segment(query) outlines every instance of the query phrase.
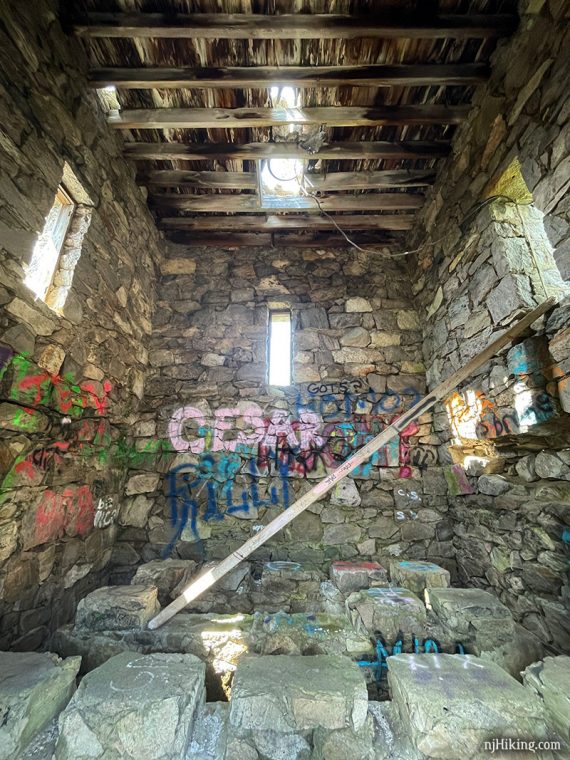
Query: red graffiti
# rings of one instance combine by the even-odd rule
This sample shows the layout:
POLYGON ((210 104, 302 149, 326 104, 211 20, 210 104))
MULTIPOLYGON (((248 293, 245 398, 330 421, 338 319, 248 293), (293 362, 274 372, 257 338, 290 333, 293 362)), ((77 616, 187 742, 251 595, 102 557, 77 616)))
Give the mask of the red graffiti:
POLYGON ((84 536, 93 528, 95 512, 93 498, 89 486, 85 485, 78 487, 67 487, 61 494, 48 489, 43 494, 35 516, 35 543, 40 544, 66 536, 84 536))

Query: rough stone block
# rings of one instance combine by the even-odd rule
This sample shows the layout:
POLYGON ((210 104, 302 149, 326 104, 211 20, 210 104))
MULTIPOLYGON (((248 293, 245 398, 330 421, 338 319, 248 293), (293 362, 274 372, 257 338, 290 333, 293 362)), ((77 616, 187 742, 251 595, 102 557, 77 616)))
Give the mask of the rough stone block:
POLYGON ((422 561, 391 561, 390 566, 390 576, 392 582, 412 591, 422 597, 426 588, 444 588, 449 586, 450 580, 450 573, 443 568, 433 563, 422 561))
POLYGON ((552 724, 566 743, 570 743, 570 691, 568 687, 570 683, 570 657, 563 655, 552 657, 546 657, 543 661, 534 663, 527 668, 523 674, 523 684, 540 697, 544 704, 545 709, 552 724))
POLYGON ((105 631, 110 630, 124 630, 134 628, 144 628, 151 618, 155 616, 161 608, 157 598, 158 589, 154 586, 129 585, 131 586, 102 587, 89 594, 81 600, 77 608, 75 626, 77 630, 105 631))
POLYGON ((405 588, 373 588, 351 594, 348 598, 346 604, 353 623, 358 631, 363 629, 373 636, 380 635, 390 645, 397 639, 400 633, 409 638, 414 634, 418 636, 425 634, 426 628, 426 611, 420 599, 405 588))
POLYGON ((288 614, 280 611, 274 614, 256 613, 253 617, 254 621, 250 636, 251 640, 250 648, 257 653, 268 655, 274 654, 289 655, 306 655, 329 654, 353 656, 373 655, 373 650, 369 636, 355 631, 345 614, 309 613, 298 613, 288 614))
POLYGON ((50 653, 27 652, 23 653, 9 652, 0 652, 0 760, 16 760, 30 741, 50 723, 64 708, 72 696, 76 686, 76 677, 81 661, 81 657, 73 657, 63 660, 50 653))
POLYGON ((387 572, 379 563, 362 561, 358 562, 348 562, 338 561, 331 564, 330 573, 330 577, 332 581, 339 590, 344 593, 349 593, 374 586, 388 586, 388 580, 387 572))
POLYGON ((267 730, 289 733, 317 728, 334 729, 351 728, 358 731, 366 720, 368 697, 364 677, 357 666, 346 657, 336 656, 316 656, 312 657, 288 656, 263 656, 243 659, 237 667, 234 679, 230 707, 230 721, 233 726, 246 729, 267 730))
POLYGON ((443 626, 463 643, 474 642, 481 649, 492 648, 512 636, 514 632, 514 623, 510 610, 492 594, 481 589, 471 588, 431 588, 425 592, 433 611, 443 626))
POLYGON ((213 702, 201 706, 197 711, 187 755, 194 760, 219 760, 224 757, 226 742, 226 731, 228 719, 229 706, 228 702, 213 702))
POLYGON ((332 731, 327 731, 323 729, 317 729, 314 733, 314 752, 312 760, 360 760, 374 760, 375 756, 373 747, 374 739, 374 723, 372 716, 368 715, 363 727, 357 731, 350 729, 344 729, 332 731))
POLYGON ((156 586, 158 590, 158 598, 161 606, 171 601, 175 588, 193 574, 196 568, 196 563, 191 560, 166 559, 168 560, 153 560, 138 567, 131 584, 135 585, 148 586, 156 586))
POLYGON ((85 676, 72 700, 59 719, 59 736, 53 760, 170 760, 184 756, 188 744, 197 710, 205 701, 205 665, 191 654, 159 654, 141 655, 126 651, 110 659, 103 665, 85 676))
POLYGON ((484 742, 497 737, 507 737, 540 740, 549 737, 543 706, 538 698, 499 667, 471 655, 427 654, 399 654, 388 659, 388 682, 392 697, 417 749, 427 757, 436 759, 463 758, 481 758, 484 742))

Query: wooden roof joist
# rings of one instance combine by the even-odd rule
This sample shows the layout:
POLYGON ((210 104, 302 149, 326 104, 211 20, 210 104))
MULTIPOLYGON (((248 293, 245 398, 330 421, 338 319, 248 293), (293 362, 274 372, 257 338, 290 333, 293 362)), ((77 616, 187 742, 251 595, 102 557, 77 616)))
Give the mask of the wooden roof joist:
MULTIPOLYGON (((431 170, 394 170, 386 171, 337 172, 324 175, 306 173, 305 180, 306 187, 312 191, 322 191, 368 189, 399 186, 410 187, 429 186, 434 182, 435 172, 431 170)), ((191 188, 257 190, 257 174, 253 172, 230 172, 167 170, 157 170, 138 175, 137 183, 151 187, 170 187, 191 188)))
POLYGON ((142 142, 125 144, 124 153, 126 157, 135 160, 178 160, 193 161, 216 160, 257 160, 278 158, 347 160, 358 159, 429 159, 446 157, 450 151, 450 143, 422 141, 397 142, 381 141, 342 142, 325 145, 316 153, 311 153, 296 144, 280 142, 247 143, 243 144, 231 143, 152 143, 142 142))
POLYGON ((112 85, 122 89, 178 88, 261 88, 286 85, 298 87, 349 86, 360 87, 452 85, 470 85, 485 81, 489 75, 489 66, 481 64, 429 64, 423 65, 323 66, 304 66, 214 67, 176 68, 158 67, 136 68, 105 68, 95 69, 90 72, 90 86, 96 88, 112 85))
POLYGON ((245 128, 285 126, 290 124, 339 127, 434 124, 459 124, 467 117, 469 106, 450 106, 438 104, 421 105, 388 105, 380 107, 319 107, 297 108, 186 108, 130 109, 119 112, 112 112, 108 118, 109 125, 117 129, 149 129, 186 128, 197 129, 220 128, 245 128))
MULTIPOLYGON (((187 211, 205 212, 250 213, 254 212, 263 213, 264 209, 260 204, 260 198, 254 195, 181 195, 177 193, 149 195, 149 199, 155 207, 169 208, 187 211)), ((356 196, 352 195, 342 195, 319 198, 320 206, 326 211, 415 210, 423 205, 424 196, 419 194, 393 193, 374 193, 356 196)), ((313 211, 319 214, 319 207, 314 199, 303 197, 294 197, 290 199, 284 197, 279 205, 280 212, 313 211)))
MULTIPOLYGON (((279 215, 278 214, 264 216, 248 215, 233 216, 221 215, 202 217, 164 217, 158 221, 159 228, 166 230, 175 230, 200 233, 225 231, 236 232, 272 232, 296 230, 335 230, 333 222, 328 217, 303 214, 279 215)), ((375 214, 371 215, 351 214, 341 214, 334 218, 343 230, 376 230, 405 231, 411 229, 414 221, 412 216, 408 214, 375 214)))
POLYGON ((442 14, 423 17, 419 14, 381 16, 377 15, 355 16, 328 14, 287 14, 275 15, 253 14, 183 14, 90 12, 74 26, 76 34, 85 37, 245 39, 310 39, 409 38, 451 38, 462 39, 503 37, 513 32, 517 24, 517 16, 502 14, 475 15, 457 14, 442 14))
MULTIPOLYGON (((171 241, 190 247, 206 247, 210 246, 221 247, 255 246, 272 247, 286 247, 290 246, 310 248, 321 247, 349 248, 349 243, 338 233, 323 233, 307 234, 248 232, 228 232, 194 233, 177 232, 173 231, 167 235, 171 241)), ((358 244, 377 248, 392 242, 390 238, 385 236, 381 237, 376 233, 356 233, 350 237, 358 244)))

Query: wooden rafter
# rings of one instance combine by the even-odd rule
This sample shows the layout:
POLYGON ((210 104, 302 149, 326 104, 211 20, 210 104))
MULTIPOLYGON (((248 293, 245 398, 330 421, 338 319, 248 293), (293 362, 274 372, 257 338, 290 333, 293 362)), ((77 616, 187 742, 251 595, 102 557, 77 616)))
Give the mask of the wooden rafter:
POLYGON ((142 142, 125 144, 124 153, 126 157, 135 160, 180 160, 191 161, 216 160, 259 160, 276 158, 345 160, 350 159, 429 159, 446 157, 450 151, 450 144, 446 142, 413 141, 403 142, 375 141, 376 142, 364 141, 360 142, 342 142, 325 145, 315 154, 310 153, 299 145, 282 142, 247 143, 243 144, 231 143, 152 143, 142 142))
MULTIPOLYGON (((169 208, 187 211, 206 212, 248 213, 254 212, 263 213, 264 209, 260 204, 260 199, 254 195, 183 195, 176 193, 149 195, 149 199, 157 207, 169 208)), ((338 195, 318 199, 322 209, 328 211, 414 210, 423 206, 424 196, 417 194, 395 193, 374 193, 357 196, 351 195, 338 195)), ((313 199, 301 197, 299 198, 285 199, 279 205, 279 212, 294 212, 299 210, 319 212, 319 207, 313 199)))
MULTIPOLYGON (((159 220, 158 224, 161 229, 203 233, 224 231, 241 232, 282 232, 294 230, 334 230, 334 223, 325 216, 302 214, 281 215, 274 214, 265 216, 245 215, 234 216, 226 215, 219 215, 204 217, 165 217, 159 220)), ((343 230, 378 230, 403 231, 411 229, 414 218, 408 214, 379 214, 369 215, 343 214, 334 217, 343 230)))
MULTIPOLYGON (((435 172, 428 170, 395 170, 388 171, 336 172, 324 175, 314 174, 307 174, 304 179, 308 189, 322 191, 330 191, 378 188, 400 186, 411 187, 430 186, 435 178, 435 172)), ((148 186, 214 189, 228 189, 255 190, 257 186, 257 174, 253 172, 229 172, 170 170, 156 170, 145 173, 140 173, 137 178, 139 184, 148 186)))
POLYGON ((217 128, 249 128, 294 125, 303 125, 341 127, 434 124, 458 124, 467 117, 469 106, 449 106, 437 104, 422 105, 389 105, 381 107, 319 107, 297 108, 186 108, 131 109, 111 113, 108 118, 109 125, 116 129, 217 128))
MULTIPOLYGON (((301 233, 297 234, 276 232, 268 233, 252 231, 248 232, 231 232, 233 231, 203 233, 172 231, 167 234, 171 241, 190 247, 205 247, 210 246, 217 247, 262 246, 266 248, 272 247, 335 248, 347 248, 349 244, 340 233, 322 234, 317 232, 313 234, 301 233)), ((351 239, 358 245, 374 247, 390 244, 392 240, 382 237, 377 233, 351 233, 351 239)))
POLYGON ((349 85, 355 87, 454 85, 470 85, 485 81, 489 75, 489 67, 482 64, 430 64, 424 65, 324 66, 304 66, 214 67, 176 68, 158 67, 136 68, 105 68, 95 69, 90 72, 90 87, 99 88, 112 85, 123 89, 150 88, 265 88, 274 85, 289 85, 299 87, 313 87, 349 85))
POLYGON ((517 20, 514 15, 496 14, 483 15, 441 14, 425 18, 418 14, 381 16, 376 15, 356 16, 325 14, 288 14, 274 15, 252 14, 222 14, 100 13, 88 13, 74 28, 77 35, 89 37, 247 39, 347 39, 374 38, 392 39, 445 38, 465 39, 478 38, 496 38, 510 34, 516 28, 517 20))

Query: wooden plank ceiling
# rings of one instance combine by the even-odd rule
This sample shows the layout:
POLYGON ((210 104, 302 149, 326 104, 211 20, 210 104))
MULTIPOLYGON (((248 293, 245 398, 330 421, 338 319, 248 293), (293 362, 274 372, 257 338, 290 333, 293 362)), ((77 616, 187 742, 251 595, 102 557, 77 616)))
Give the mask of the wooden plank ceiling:
POLYGON ((347 245, 336 224, 360 245, 396 242, 414 226, 414 215, 423 204, 425 189, 434 182, 438 166, 448 155, 454 130, 467 117, 474 90, 488 79, 490 57, 498 40, 512 33, 517 25, 514 0, 259 0, 81 0, 74 4, 75 32, 83 41, 91 62, 90 84, 110 107, 108 123, 124 135, 124 155, 136 165, 139 184, 147 190, 149 205, 159 225, 171 239, 191 245, 347 245), (299 161, 292 191, 266 188, 267 167, 288 166, 299 161))

